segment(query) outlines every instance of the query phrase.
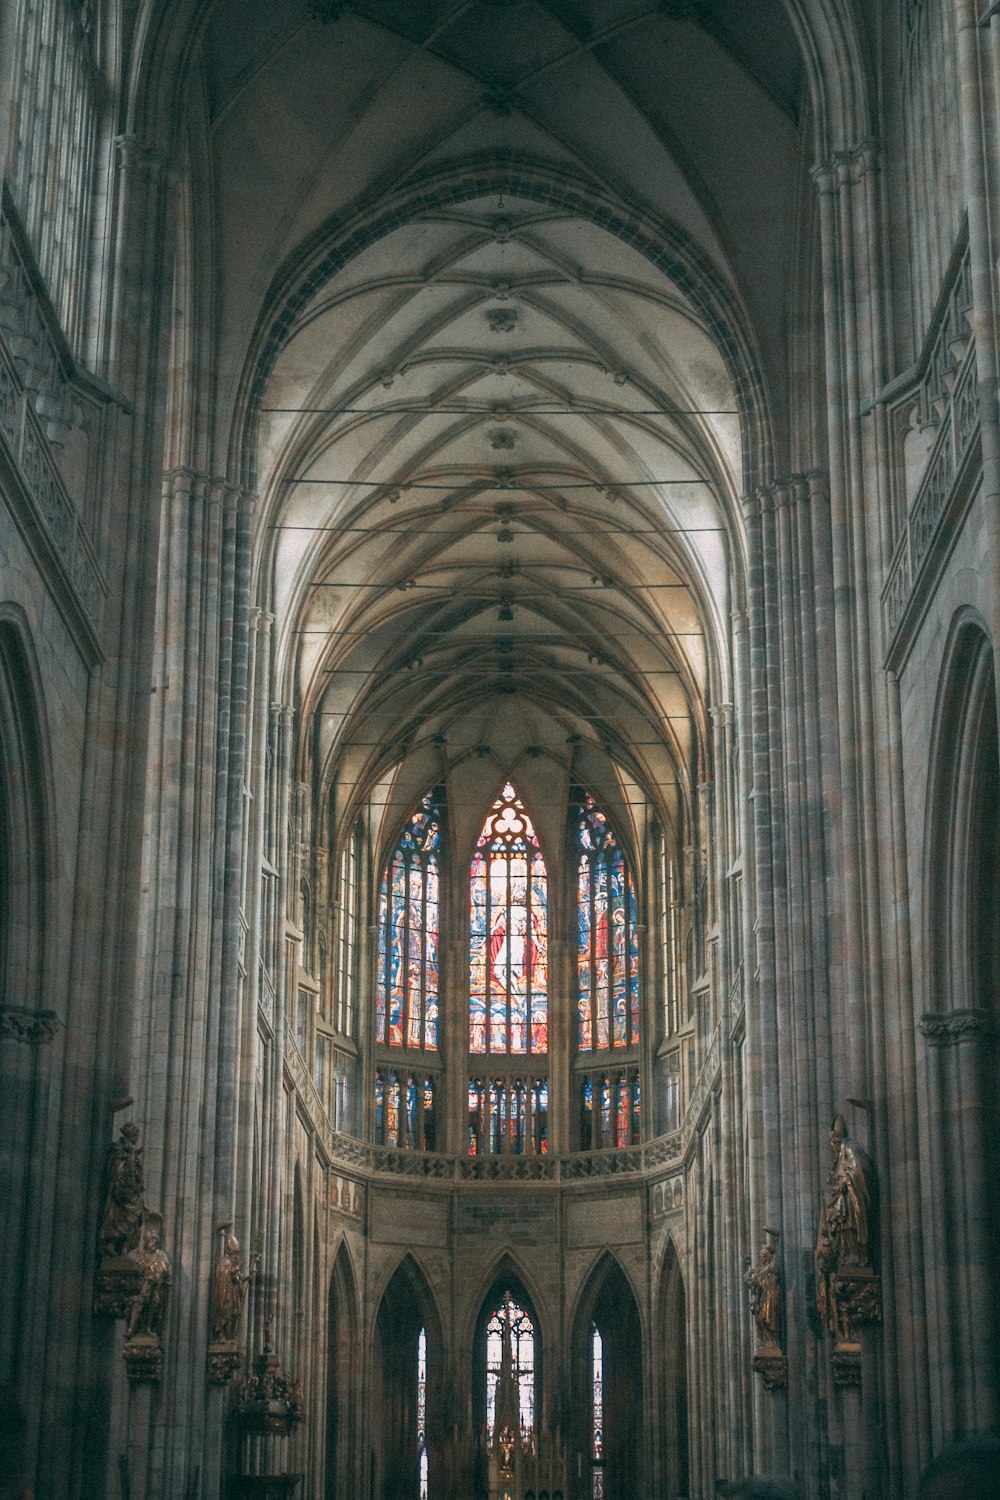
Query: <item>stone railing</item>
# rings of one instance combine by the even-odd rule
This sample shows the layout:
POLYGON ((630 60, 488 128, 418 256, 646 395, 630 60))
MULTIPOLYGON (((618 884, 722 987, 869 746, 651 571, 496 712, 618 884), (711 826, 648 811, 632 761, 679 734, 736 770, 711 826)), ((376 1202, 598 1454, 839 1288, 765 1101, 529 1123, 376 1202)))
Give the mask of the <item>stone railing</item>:
POLYGON ((923 470, 913 494, 897 501, 896 509, 904 518, 882 593, 884 635, 887 648, 891 646, 911 602, 924 580, 925 569, 939 539, 979 438, 980 422, 975 346, 970 325, 972 302, 971 273, 968 249, 964 236, 956 249, 920 360, 912 372, 892 383, 879 399, 887 403, 895 448, 894 470, 897 477, 907 472, 906 442, 911 433, 928 434, 931 439, 923 470))
MULTIPOLYGON (((377 1146, 331 1130, 323 1136, 334 1170, 360 1170, 382 1176, 454 1183, 472 1182, 539 1183, 575 1182, 621 1176, 635 1177, 666 1168, 677 1172, 682 1165, 684 1140, 678 1131, 637 1147, 551 1155, 486 1154, 475 1157, 377 1146)), ((289 1054, 294 1053, 298 1065, 288 1067, 297 1088, 300 1077, 308 1083, 308 1074, 293 1041, 289 1037, 289 1054)), ((320 1107, 317 1123, 326 1118, 320 1107)), ((311 1107, 307 1091, 302 1102, 311 1107)))

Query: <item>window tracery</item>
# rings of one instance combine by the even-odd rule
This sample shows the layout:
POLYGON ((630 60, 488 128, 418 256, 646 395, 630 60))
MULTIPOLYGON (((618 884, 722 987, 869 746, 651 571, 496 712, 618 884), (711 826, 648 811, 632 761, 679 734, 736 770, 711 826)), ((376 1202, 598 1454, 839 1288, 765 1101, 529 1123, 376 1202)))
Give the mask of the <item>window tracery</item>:
POLYGON ((377 970, 375 987, 376 1041, 391 1047, 436 1051, 438 1045, 440 862, 443 814, 433 792, 425 796, 403 830, 382 881, 379 901, 377 970))
POLYGON ((633 880, 624 855, 605 816, 588 793, 582 793, 576 809, 577 895, 578 1047, 580 1052, 622 1049, 636 1045, 639 1033, 639 956, 637 910, 633 880))
POLYGON ((470 871, 470 958, 469 1051, 474 1054, 501 1055, 548 1052, 547 918, 548 886, 546 867, 532 822, 511 784, 507 782, 497 798, 480 834, 470 871))

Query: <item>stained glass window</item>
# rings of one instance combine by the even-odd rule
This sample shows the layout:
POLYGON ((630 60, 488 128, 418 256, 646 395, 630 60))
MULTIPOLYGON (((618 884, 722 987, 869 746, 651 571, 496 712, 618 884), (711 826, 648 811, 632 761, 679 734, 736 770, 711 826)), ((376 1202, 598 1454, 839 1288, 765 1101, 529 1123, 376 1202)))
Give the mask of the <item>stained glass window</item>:
POLYGON ((379 1144, 402 1149, 433 1150, 435 1146, 435 1106, 436 1084, 432 1078, 411 1074, 407 1076, 381 1067, 376 1069, 374 1084, 375 1124, 375 1140, 379 1144))
POLYGON ((597 1326, 592 1324, 591 1375, 592 1392, 591 1415, 591 1452, 593 1481, 592 1490, 592 1500, 604 1500, 605 1493, 604 1476, 604 1404, 603 1341, 597 1326))
POLYGON ((361 837, 359 830, 355 829, 341 855, 339 887, 339 909, 337 929, 336 970, 336 1028, 346 1035, 354 1035, 355 953, 358 912, 358 887, 361 837))
POLYGON ((417 1443, 419 1467, 419 1500, 428 1500, 428 1486, 429 1470, 426 1433, 427 1421, 427 1342, 425 1329, 421 1328, 418 1338, 417 1351, 417 1443))
POLYGON ((504 786, 484 824, 470 869, 470 1051, 478 1055, 541 1054, 547 1051, 547 872, 533 825, 511 783, 504 786))
POLYGON ((520 1078, 487 1080, 476 1078, 469 1081, 468 1104, 468 1155, 474 1156, 486 1153, 542 1154, 548 1153, 548 1082, 545 1078, 525 1079, 520 1078))
MULTIPOLYGON (((487 1323, 486 1394, 486 1421, 488 1438, 492 1441, 498 1419, 498 1395, 502 1406, 505 1394, 501 1381, 509 1379, 516 1393, 516 1419, 525 1438, 534 1432, 535 1373, 535 1337, 533 1325, 528 1315, 506 1292, 502 1301, 494 1310, 487 1323)), ((513 1413, 506 1414, 501 1410, 499 1414, 501 1419, 513 1417, 513 1413)))
POLYGON ((589 794, 582 794, 576 810, 576 841, 578 852, 577 917, 578 1043, 579 1051, 606 1050, 636 1045, 639 1028, 639 962, 636 900, 632 878, 623 853, 605 817, 589 794))
POLYGON ((439 938, 440 884, 439 863, 443 822, 439 797, 429 793, 405 826, 382 881, 379 904, 377 966, 375 987, 376 1041, 390 1046, 434 1050, 438 1047, 439 938))
POLYGON ((640 1143, 640 1098, 638 1069, 630 1068, 614 1074, 596 1074, 585 1077, 580 1086, 581 1126, 581 1149, 623 1148, 640 1143))

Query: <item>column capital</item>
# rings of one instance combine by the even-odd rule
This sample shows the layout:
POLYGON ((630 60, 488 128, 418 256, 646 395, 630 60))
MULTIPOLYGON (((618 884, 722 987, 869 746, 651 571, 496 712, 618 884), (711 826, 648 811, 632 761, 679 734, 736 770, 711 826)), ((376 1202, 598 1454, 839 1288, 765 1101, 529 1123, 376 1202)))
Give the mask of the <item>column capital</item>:
POLYGON ((950 1011, 924 1013, 918 1024, 918 1028, 925 1038, 928 1046, 935 1047, 949 1046, 991 1034, 994 1029, 993 1017, 988 1010, 980 1008, 970 1008, 950 1011))

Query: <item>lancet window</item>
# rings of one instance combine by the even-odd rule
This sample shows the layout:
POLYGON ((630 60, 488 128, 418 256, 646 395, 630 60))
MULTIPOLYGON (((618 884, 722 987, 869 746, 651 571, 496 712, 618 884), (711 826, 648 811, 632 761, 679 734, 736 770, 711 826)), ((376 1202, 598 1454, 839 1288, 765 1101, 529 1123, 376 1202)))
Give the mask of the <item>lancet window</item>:
POLYGON ((543 1154, 548 1153, 548 1081, 544 1078, 470 1078, 468 1098, 468 1155, 474 1156, 486 1153, 543 1154))
POLYGON ((517 1433, 524 1442, 535 1432, 535 1376, 536 1364, 535 1331, 530 1318, 507 1291, 489 1318, 486 1329, 486 1428, 489 1443, 506 1427, 513 1437, 517 1433))
POLYGON ((511 784, 507 783, 494 803, 479 838, 470 870, 470 963, 469 1052, 497 1056, 546 1053, 548 1045, 547 922, 548 890, 546 867, 532 822, 511 784))
POLYGON ((428 1500, 429 1486, 429 1465, 427 1449, 427 1347, 426 1330, 421 1327, 417 1344, 417 1437, 419 1488, 419 1500, 428 1500))
POLYGON ((581 1149, 625 1148, 640 1143, 640 1093, 638 1069, 631 1068, 613 1072, 589 1074, 580 1082, 581 1133, 581 1149))
POLYGON ((377 967, 375 983, 376 1041, 387 1046, 434 1051, 438 1048, 439 968, 440 859, 443 818, 439 799, 432 793, 425 796, 403 830, 382 881, 379 902, 377 967))
POLYGON ((637 912, 634 886, 625 856, 605 816, 589 794, 583 793, 576 807, 575 838, 577 853, 577 926, 578 1048, 580 1052, 623 1049, 637 1044, 639 1032, 639 954, 637 912))
POLYGON ((592 1324, 591 1335, 591 1453, 592 1475, 592 1500, 604 1500, 605 1495, 604 1472, 604 1386, 603 1363, 603 1340, 597 1326, 592 1324))
POLYGON ((377 1144, 399 1149, 434 1150, 436 1141, 436 1083, 432 1077, 409 1074, 392 1068, 378 1067, 375 1073, 374 1095, 375 1139, 377 1144))

